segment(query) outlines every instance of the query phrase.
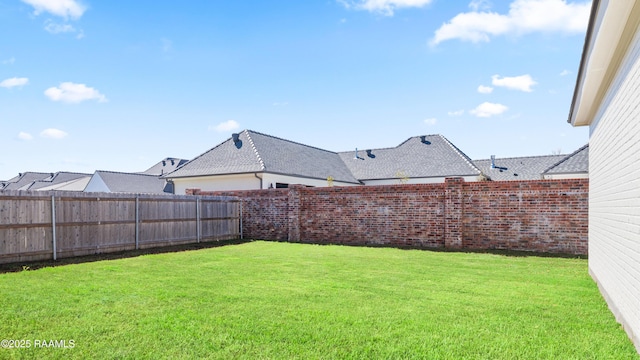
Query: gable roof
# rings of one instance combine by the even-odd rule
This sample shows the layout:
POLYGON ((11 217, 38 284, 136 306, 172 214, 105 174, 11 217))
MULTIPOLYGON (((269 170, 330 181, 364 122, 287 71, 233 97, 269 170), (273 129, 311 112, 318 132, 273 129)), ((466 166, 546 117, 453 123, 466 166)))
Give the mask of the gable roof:
POLYGON ((584 173, 588 173, 589 169, 589 145, 587 144, 570 154, 568 155, 544 171, 544 174, 561 174, 584 173))
POLYGON ((491 168, 491 159, 474 160, 474 163, 481 169, 482 173, 494 181, 521 180, 538 180, 542 179, 542 173, 547 169, 566 157, 568 155, 549 155, 545 156, 514 157, 510 158, 495 158, 495 168, 491 168))
POLYGON ((389 179, 398 178, 401 174, 413 178, 460 176, 479 176, 480 171, 467 156, 441 135, 424 135, 410 138, 396 147, 359 151, 357 159, 353 151, 339 153, 341 158, 357 179, 362 180, 389 179))
POLYGON ((67 181, 54 184, 37 189, 37 191, 48 191, 52 190, 61 191, 72 191, 83 192, 92 177, 90 174, 89 176, 83 177, 78 178, 67 181))
POLYGON ((166 178, 174 178, 244 173, 263 172, 312 178, 324 180, 331 175, 336 181, 358 183, 337 153, 279 138, 250 130, 244 130, 211 149, 188 162, 172 173, 162 176, 166 178))
POLYGON ((154 175, 130 173, 126 173, 107 171, 95 171, 94 177, 98 176, 104 183, 110 192, 125 193, 155 193, 160 194, 165 193, 166 180, 154 175))
POLYGON ((182 165, 189 161, 189 160, 170 157, 167 157, 141 173, 142 174, 154 175, 158 176, 162 175, 167 174, 175 170, 182 165))
MULTIPOLYGON (((23 190, 39 190, 45 188, 51 189, 52 186, 65 183, 76 180, 84 178, 90 178, 91 174, 80 173, 64 172, 58 172, 45 179, 37 180, 33 182, 27 187, 23 187, 23 190)), ((82 189, 78 190, 82 192, 82 189)))
POLYGON ((21 190, 24 186, 29 186, 35 181, 47 179, 52 177, 54 175, 51 173, 29 172, 24 172, 26 173, 21 173, 17 176, 5 182, 5 186, 1 190, 21 190))

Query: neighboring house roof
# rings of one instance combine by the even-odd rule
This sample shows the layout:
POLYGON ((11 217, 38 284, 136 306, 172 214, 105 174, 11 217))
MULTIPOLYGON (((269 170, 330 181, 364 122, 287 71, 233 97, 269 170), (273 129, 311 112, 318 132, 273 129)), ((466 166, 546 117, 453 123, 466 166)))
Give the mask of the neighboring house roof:
MULTIPOLYGON (((33 181, 29 186, 22 187, 23 190, 41 190, 45 188, 48 190, 56 190, 58 185, 67 184, 70 182, 74 182, 80 179, 84 179, 88 180, 91 176, 91 174, 80 173, 64 172, 58 172, 45 179, 33 181)), ((85 188, 82 188, 74 191, 81 191, 85 188)))
POLYGON ((48 191, 52 190, 61 191, 74 191, 83 192, 92 177, 91 175, 88 176, 79 178, 55 184, 37 189, 37 191, 48 191))
POLYGON ((550 155, 546 156, 535 156, 523 157, 501 158, 496 158, 494 162, 495 168, 491 167, 492 159, 474 160, 474 163, 481 169, 482 173, 490 179, 494 181, 521 180, 538 180, 542 179, 542 173, 546 170, 566 157, 568 155, 550 155))
POLYGON ((167 157, 143 172, 141 172, 142 174, 155 175, 159 176, 162 175, 167 174, 175 170, 182 165, 188 162, 188 160, 184 159, 175 158, 167 157))
POLYGON ((26 172, 24 173, 20 173, 18 176, 8 180, 2 190, 20 190, 26 186, 30 186, 34 181, 43 180, 52 177, 52 173, 27 172, 26 172))
POLYGON ((362 180, 391 179, 400 177, 419 178, 457 176, 476 176, 480 174, 480 170, 476 167, 468 157, 444 137, 440 135, 413 136, 396 147, 392 148, 375 149, 359 151, 357 158, 354 151, 339 153, 341 158, 357 179, 362 180))
POLYGON ((587 144, 574 152, 574 153, 568 155, 544 171, 544 174, 563 174, 584 173, 588 173, 589 169, 589 145, 587 144))
POLYGON ((331 175, 335 181, 354 183, 358 183, 357 179, 350 172, 337 153, 317 148, 249 130, 245 130, 227 140, 183 165, 175 171, 162 177, 169 178, 176 178, 245 173, 262 172, 311 178, 325 180, 331 175))
POLYGON ((96 191, 103 192, 130 193, 165 193, 166 181, 158 176, 152 175, 129 173, 125 173, 106 171, 96 171, 87 185, 85 192, 92 192, 96 191))

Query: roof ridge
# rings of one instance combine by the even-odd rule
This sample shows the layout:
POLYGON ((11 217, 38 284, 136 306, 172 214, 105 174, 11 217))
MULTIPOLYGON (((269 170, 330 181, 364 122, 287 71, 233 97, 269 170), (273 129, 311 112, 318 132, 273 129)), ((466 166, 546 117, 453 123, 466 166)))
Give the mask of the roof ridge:
POLYGON ((124 172, 113 171, 105 170, 96 170, 95 173, 105 173, 122 174, 129 175, 146 176, 151 177, 160 178, 160 176, 156 175, 140 173, 124 172))
POLYGON ((542 174, 544 174, 556 167, 565 162, 572 157, 582 151, 589 146, 589 142, 588 144, 584 145, 572 153, 567 155, 557 162, 543 171, 542 174))
POLYGON ((338 154, 338 152, 333 151, 317 147, 286 139, 271 135, 252 130, 248 129, 246 129, 243 131, 249 133, 249 132, 260 135, 287 142, 290 143, 303 146, 314 149, 329 153, 338 154))
POLYGON ((438 136, 442 139, 465 161, 471 168, 476 170, 479 174, 483 174, 482 170, 477 167, 471 158, 470 158, 463 152, 447 139, 447 138, 440 134, 435 135, 438 136))
POLYGON ((185 163, 177 167, 177 168, 170 172, 162 175, 160 175, 160 177, 165 178, 169 175, 179 170, 184 167, 188 164, 202 157, 206 154, 218 148, 232 139, 233 138, 229 137, 212 148, 207 150, 190 160, 188 159, 184 159, 182 160, 187 160, 185 163))
POLYGON ((258 151, 253 140, 250 135, 250 130, 245 129, 244 131, 254 152, 261 167, 262 171, 266 170, 265 164, 258 151))
MULTIPOLYGON (((564 157, 568 155, 566 154, 559 154, 555 155, 551 154, 552 155, 536 155, 509 157, 496 157, 495 160, 499 160, 518 159, 536 158, 551 157, 562 156, 564 157)), ((489 158, 487 159, 477 159, 472 161, 490 161, 491 159, 489 158)))
MULTIPOLYGON (((361 148, 360 150, 368 151, 368 150, 372 151, 385 150, 389 150, 396 149, 403 145, 412 139, 417 138, 419 138, 423 136, 427 137, 432 136, 441 136, 438 134, 429 134, 427 135, 422 135, 414 136, 410 137, 398 145, 396 146, 391 147, 373 148, 361 148)), ((353 150, 348 150, 346 151, 342 151, 338 152, 338 154, 342 154, 353 153, 353 150)))

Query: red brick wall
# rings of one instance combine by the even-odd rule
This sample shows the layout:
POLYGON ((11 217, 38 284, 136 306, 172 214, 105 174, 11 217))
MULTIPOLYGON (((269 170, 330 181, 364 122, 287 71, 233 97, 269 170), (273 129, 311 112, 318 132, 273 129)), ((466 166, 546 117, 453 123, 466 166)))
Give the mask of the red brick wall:
POLYGON ((438 185, 393 185, 391 186, 376 186, 317 188, 296 188, 300 199, 300 241, 304 242, 360 245, 365 244, 426 247, 444 247, 444 230, 442 226, 444 218, 443 188, 438 185))
POLYGON ((588 220, 588 180, 553 180, 505 182, 480 182, 463 184, 464 209, 463 224, 463 248, 487 249, 533 250, 541 252, 577 254, 587 254, 588 220))
POLYGON ((480 249, 497 249, 576 254, 587 254, 588 179, 464 183, 463 179, 448 179, 442 184, 399 185, 317 188, 293 187, 289 189, 279 189, 227 192, 192 192, 205 195, 233 195, 243 199, 243 222, 245 238, 280 240, 325 244, 374 245, 405 246, 423 248, 480 249))

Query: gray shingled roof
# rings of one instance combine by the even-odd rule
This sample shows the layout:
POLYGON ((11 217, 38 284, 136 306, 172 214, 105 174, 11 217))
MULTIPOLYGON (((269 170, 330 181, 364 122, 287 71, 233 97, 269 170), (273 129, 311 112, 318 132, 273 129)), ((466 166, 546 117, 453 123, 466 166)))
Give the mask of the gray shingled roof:
POLYGON ((358 183, 337 153, 294 142, 249 130, 245 130, 238 135, 238 141, 234 142, 233 137, 195 158, 173 172, 163 177, 171 178, 260 172, 264 172, 320 179, 325 179, 331 175, 336 181, 358 183))
POLYGON ((45 187, 49 187, 53 185, 64 183, 75 180, 92 176, 89 174, 82 173, 62 172, 57 172, 51 177, 50 175, 48 178, 34 181, 28 188, 25 188, 25 190, 37 190, 45 187))
POLYGON ((35 181, 42 180, 52 177, 52 173, 27 172, 26 172, 18 175, 18 176, 8 180, 6 185, 1 190, 18 190, 23 187, 28 186, 35 181))
POLYGON ((542 179, 542 173, 551 166, 567 156, 565 155, 549 155, 547 156, 534 156, 524 157, 502 158, 496 158, 495 163, 496 169, 491 169, 491 159, 473 160, 477 167, 481 169, 482 173, 494 181, 521 180, 538 180, 542 179))
POLYGON ((411 178, 441 177, 450 176, 475 176, 480 174, 480 170, 474 165, 468 157, 441 135, 428 135, 410 138, 398 146, 393 148, 376 149, 360 151, 356 160, 354 151, 340 153, 340 157, 349 168, 356 178, 361 180, 390 179, 397 178, 400 172, 411 178))
POLYGON ((185 159, 167 157, 143 172, 140 172, 143 174, 154 175, 158 176, 170 173, 170 172, 174 171, 179 167, 189 161, 185 159))
POLYGON ((589 169, 589 145, 587 144, 574 152, 568 155, 544 171, 545 174, 561 174, 584 173, 588 173, 589 169))
POLYGON ((129 173, 125 173, 106 171, 96 171, 95 174, 100 176, 111 192, 122 193, 154 193, 161 194, 165 192, 166 181, 158 176, 152 175, 129 173))

